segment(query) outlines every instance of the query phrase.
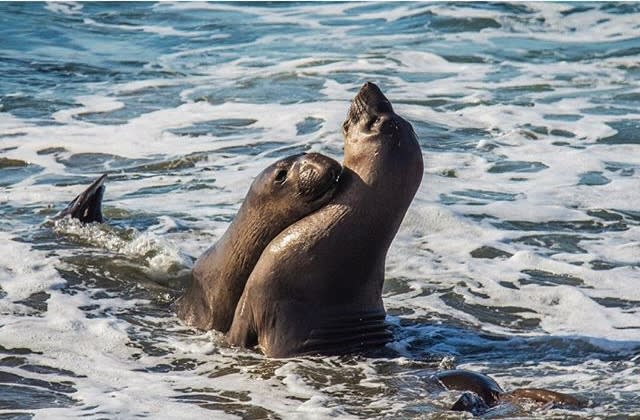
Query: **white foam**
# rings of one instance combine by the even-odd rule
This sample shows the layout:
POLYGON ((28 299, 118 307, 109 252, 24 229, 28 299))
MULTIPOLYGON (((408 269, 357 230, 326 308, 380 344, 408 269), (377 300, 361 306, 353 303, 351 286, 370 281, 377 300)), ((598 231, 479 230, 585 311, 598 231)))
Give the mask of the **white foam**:
POLYGON ((0 112, 0 126, 2 130, 1 134, 6 135, 11 135, 20 134, 22 128, 30 127, 33 125, 28 122, 16 117, 9 113, 4 112, 0 112))
MULTIPOLYGON (((583 237, 578 245, 586 252, 559 252, 521 240, 522 235, 549 235, 545 222, 598 222, 605 228, 615 223, 587 214, 587 210, 636 211, 640 206, 637 184, 640 162, 637 144, 602 144, 597 142, 617 133, 611 124, 640 118, 635 108, 609 116, 586 110, 601 106, 632 108, 611 98, 639 91, 629 70, 637 69, 637 55, 607 57, 608 51, 626 48, 638 31, 637 13, 613 14, 596 4, 591 10, 565 15, 574 5, 543 3, 524 5, 530 14, 470 5, 425 4, 372 7, 349 4, 290 5, 284 8, 211 3, 156 4, 150 9, 179 14, 184 10, 241 13, 261 24, 285 24, 306 29, 295 34, 295 50, 287 34, 271 33, 229 46, 233 32, 227 28, 183 30, 151 20, 124 25, 102 23, 85 8, 54 3, 45 7, 55 13, 82 15, 84 29, 118 33, 146 32, 149 38, 180 37, 181 45, 155 57, 145 66, 149 79, 87 84, 71 97, 56 98, 73 105, 54 113, 54 123, 0 113, 1 156, 42 166, 43 171, 0 191, 0 201, 10 209, 0 235, 0 309, 3 319, 0 340, 5 347, 26 347, 43 354, 29 355, 30 362, 67 369, 87 378, 52 377, 75 382, 83 406, 48 410, 39 415, 63 418, 80 415, 166 418, 224 416, 222 404, 212 411, 174 398, 191 393, 219 398, 226 391, 244 396, 229 403, 259 406, 285 418, 344 416, 361 401, 349 378, 317 380, 323 369, 344 370, 341 360, 319 368, 307 360, 270 361, 252 353, 226 347, 221 333, 198 334, 181 326, 174 317, 160 318, 144 312, 150 302, 95 296, 95 290, 61 293, 67 283, 57 270, 74 268, 60 259, 84 246, 140 260, 150 278, 161 279, 173 266, 188 270, 191 260, 221 236, 242 201, 252 178, 275 159, 267 150, 252 156, 220 150, 275 141, 287 147, 334 153, 342 148, 340 128, 358 80, 382 81, 396 111, 410 120, 448 130, 478 129, 486 131, 459 149, 424 148, 425 178, 388 255, 387 276, 407 286, 384 297, 386 307, 404 314, 393 322, 404 338, 390 346, 410 358, 423 351, 457 354, 467 346, 501 350, 503 343, 481 337, 482 333, 504 334, 506 349, 524 343, 543 347, 556 340, 585 343, 623 359, 640 341, 639 287, 640 233, 636 220, 625 219, 627 230, 585 228, 552 233, 583 237), (199 152, 207 157, 186 170, 126 173, 107 181, 106 207, 154 214, 156 224, 127 238, 115 229, 71 223, 53 228, 78 246, 73 250, 38 251, 12 238, 33 235, 42 210, 61 207, 85 187, 39 183, 43 176, 91 175, 64 166, 65 159, 80 153, 104 153, 131 159, 168 160, 199 152), (262 103, 264 98, 238 99, 221 104, 192 100, 238 89, 240 95, 256 81, 290 79, 320 80, 317 98, 298 104, 262 103), (501 27, 466 32, 378 33, 359 35, 360 23, 374 18, 381 26, 411 15, 418 25, 424 11, 441 17, 494 19, 501 27), (147 95, 168 87, 183 104, 162 106, 115 125, 101 125, 99 116, 124 109, 139 94, 147 95), (223 119, 252 119, 250 130, 219 137, 215 131, 188 138, 170 131, 223 119), (537 172, 487 172, 501 160, 537 162, 547 167, 537 172), (595 49, 594 58, 560 61, 548 55, 556 48, 570 51, 577 44, 595 49), (520 284, 533 269, 567 280, 566 285, 520 284), (453 307, 447 293, 498 314, 500 325, 463 306, 453 307), (50 294, 45 312, 16 302, 39 292, 50 294), (150 368, 170 365, 178 359, 194 359, 196 368, 155 373, 150 368), (295 125, 309 116, 323 120, 317 131, 299 136, 295 125), (577 185, 585 172, 600 172, 612 182, 597 186, 577 185), (510 202, 464 196, 470 190, 513 194, 510 202), (469 253, 485 245, 508 253, 495 259, 472 258, 469 253), (499 312, 515 306, 523 310, 515 315, 534 327, 506 323, 499 312), (508 230, 498 226, 505 221, 531 222, 531 230, 508 230), (158 355, 138 349, 137 334, 160 348, 158 355), (542 51, 540 58, 515 60, 519 48, 542 51), (459 53, 479 59, 472 63, 444 59, 459 53), (620 266, 607 270, 592 269, 594 259, 620 266), (131 194, 152 187, 167 187, 166 193, 131 194), (429 347, 417 351, 411 346, 427 336, 429 347), (624 163, 626 171, 608 169, 607 161, 624 163), (37 153, 52 146, 67 149, 52 155, 37 153), (428 325, 406 325, 399 321, 427 320, 428 325), (442 204, 442 197, 460 197, 459 203, 442 204), (203 182, 211 189, 180 188, 203 182), (86 317, 93 304, 99 317, 86 317), (328 26, 326 19, 340 20, 339 26, 328 26), (82 116, 91 113, 99 117, 83 121, 82 116), (141 318, 121 316, 131 310, 141 318)), ((604 388, 616 403, 640 389, 635 360, 599 361, 588 355, 567 367, 566 354, 558 360, 509 368, 491 361, 465 365, 497 372, 505 387, 527 385, 599 395, 604 388)), ((78 37, 70 44, 34 46, 29 59, 96 63, 96 48, 106 57, 145 47, 121 41, 78 37)), ((403 390, 385 390, 382 376, 367 359, 354 368, 360 385, 376 396, 361 404, 390 414, 406 405, 403 390)), ((620 409, 607 404, 584 415, 607 415, 620 409)), ((6 367, 16 374, 42 379, 38 373, 6 367)), ((422 139, 424 145, 435 145, 440 139, 422 139)), ((23 59, 22 54, 7 51, 7 57, 23 59)))
POLYGON ((464 63, 450 63, 439 55, 428 52, 412 50, 404 51, 394 51, 389 53, 388 57, 401 61, 402 71, 421 73, 454 73, 456 74, 473 73, 476 78, 479 72, 484 73, 488 67, 483 65, 464 63))
MULTIPOLYGON (((10 301, 24 300, 34 293, 45 292, 64 283, 60 278, 54 266, 47 259, 44 252, 32 251, 28 245, 13 241, 10 234, 0 231, 0 243, 2 243, 2 257, 0 264, 0 286, 7 294, 7 298, 0 301, 3 306, 10 301)), ((8 308, 3 308, 4 312, 8 308)))
POLYGON ((84 18, 84 23, 91 26, 109 29, 114 29, 122 31, 143 32, 151 33, 163 36, 174 36, 191 37, 204 35, 208 34, 206 32, 192 31, 184 31, 178 30, 170 26, 146 25, 129 25, 107 24, 95 21, 94 19, 88 18, 84 18))
POLYGON ((73 121, 73 117, 85 114, 94 113, 104 113, 114 111, 124 107, 124 103, 109 97, 95 95, 93 96, 80 96, 75 98, 76 102, 81 105, 81 107, 58 111, 52 115, 55 120, 61 123, 69 123, 73 121))
POLYGON ((77 15, 81 13, 83 6, 81 3, 71 2, 51 1, 47 2, 45 8, 50 11, 54 13, 58 13, 71 16, 77 15))
POLYGON ((144 258, 146 265, 145 270, 152 279, 160 280, 173 276, 177 273, 191 269, 191 260, 186 257, 176 245, 156 234, 153 230, 142 233, 130 228, 123 237, 124 232, 118 232, 99 224, 83 224, 76 219, 66 218, 55 221, 54 228, 57 233, 65 235, 74 235, 88 242, 92 245, 128 256, 144 258))

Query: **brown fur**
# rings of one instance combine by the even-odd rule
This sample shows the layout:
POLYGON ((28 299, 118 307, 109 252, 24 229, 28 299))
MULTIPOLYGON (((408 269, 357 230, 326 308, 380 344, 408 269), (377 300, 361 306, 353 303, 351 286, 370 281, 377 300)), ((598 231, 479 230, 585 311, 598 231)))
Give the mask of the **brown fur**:
POLYGON ((284 230, 267 246, 250 276, 238 305, 228 337, 230 344, 248 347, 258 345, 267 356, 282 357, 308 353, 336 354, 366 349, 386 343, 391 338, 384 322, 385 312, 381 296, 387 251, 422 179, 423 169, 422 154, 412 126, 394 112, 389 102, 374 84, 367 82, 356 96, 344 125, 344 168, 337 193, 327 205, 284 230))
POLYGON ((215 329, 224 333, 229 329, 236 306, 249 276, 266 245, 279 233, 288 226, 326 204, 336 190, 338 177, 341 171, 340 163, 319 153, 293 156, 283 159, 266 168, 254 181, 239 211, 222 238, 198 259, 193 269, 193 279, 190 286, 176 303, 176 313, 186 324, 205 330, 215 329))
POLYGON ((526 400, 542 404, 547 404, 554 406, 577 408, 585 407, 586 403, 580 399, 568 394, 537 388, 521 388, 505 393, 493 378, 483 374, 466 370, 451 370, 440 372, 434 376, 447 388, 462 391, 470 391, 481 397, 479 401, 464 395, 451 408, 455 411, 469 411, 475 414, 480 414, 489 408, 504 402, 509 402, 517 404, 526 400))

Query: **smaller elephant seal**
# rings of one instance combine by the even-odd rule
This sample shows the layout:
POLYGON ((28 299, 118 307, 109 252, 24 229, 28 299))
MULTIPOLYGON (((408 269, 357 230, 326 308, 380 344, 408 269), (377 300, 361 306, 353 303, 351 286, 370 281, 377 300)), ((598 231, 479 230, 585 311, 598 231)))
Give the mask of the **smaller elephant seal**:
POLYGON ((204 330, 214 329, 226 333, 231 324, 237 303, 244 289, 246 281, 267 244, 285 228, 326 204, 332 197, 337 187, 342 168, 337 161, 318 153, 310 153, 291 156, 278 161, 261 172, 253 182, 235 218, 219 241, 198 258, 192 271, 192 283, 176 303, 176 312, 179 318, 188 325, 204 330))
POLYGON ((452 407, 452 411, 468 411, 475 415, 481 415, 490 408, 503 403, 516 403, 530 401, 552 407, 575 408, 586 407, 585 402, 573 396, 540 388, 520 388, 506 393, 493 378, 483 374, 466 370, 450 370, 437 373, 434 377, 448 389, 466 391, 452 407))
POLYGON ((394 111, 389 101, 374 83, 365 83, 354 99, 343 127, 344 139, 344 167, 337 193, 325 206, 288 227, 268 244, 252 271, 237 307, 227 339, 230 344, 245 347, 257 346, 269 357, 289 357, 302 354, 341 354, 372 350, 387 343, 392 337, 385 322, 385 313, 382 296, 387 251, 420 184, 423 173, 422 153, 412 126, 394 111))
POLYGON ((104 219, 102 212, 102 202, 105 189, 104 182, 108 174, 104 174, 91 183, 90 186, 72 200, 67 207, 51 218, 55 220, 61 219, 67 216, 77 219, 84 223, 103 223, 104 219))

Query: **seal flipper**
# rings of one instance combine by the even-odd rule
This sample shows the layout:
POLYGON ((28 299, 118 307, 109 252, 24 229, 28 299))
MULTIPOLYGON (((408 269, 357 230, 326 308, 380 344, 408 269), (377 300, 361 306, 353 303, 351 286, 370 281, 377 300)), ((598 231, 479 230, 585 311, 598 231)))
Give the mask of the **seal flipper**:
POLYGON ((69 216, 77 219, 84 223, 90 223, 94 222, 103 223, 104 219, 102 213, 102 201, 105 188, 103 184, 108 174, 104 174, 97 179, 84 191, 72 200, 66 208, 53 217, 54 220, 60 219, 69 216))
POLYGON ((519 400, 526 399, 545 404, 549 404, 554 407, 562 407, 583 408, 587 406, 586 402, 578 398, 571 395, 538 388, 521 388, 512 391, 505 394, 504 398, 519 400))
POLYGON ((226 335, 226 341, 231 345, 240 347, 251 348, 258 345, 258 337, 256 329, 253 326, 253 319, 250 308, 247 308, 246 296, 242 296, 242 297, 236 308, 235 314, 230 328, 226 335))

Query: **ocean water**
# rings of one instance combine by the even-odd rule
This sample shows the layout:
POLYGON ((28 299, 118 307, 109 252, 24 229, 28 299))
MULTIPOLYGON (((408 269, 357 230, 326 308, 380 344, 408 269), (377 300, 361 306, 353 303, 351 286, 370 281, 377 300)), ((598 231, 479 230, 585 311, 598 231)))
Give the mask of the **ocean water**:
POLYGON ((504 407, 485 417, 628 418, 640 414, 640 9, 639 3, 460 3, 278 3, 274 4, 198 3, 0 3, 0 418, 8 418, 390 418, 460 418, 448 409, 460 393, 438 391, 428 376, 438 369, 455 366, 491 374, 506 390, 526 386, 573 393, 591 402, 580 410, 504 407), (240 205, 252 178, 270 163, 289 154, 314 150, 342 160, 341 122, 357 89, 365 81, 376 82, 417 131, 426 163, 423 182, 388 255, 384 298, 394 338, 385 357, 354 356, 273 360, 251 351, 227 347, 218 332, 200 333, 181 325, 169 306, 187 280, 193 260, 221 236, 240 205), (54 223, 48 219, 100 174, 109 172, 104 205, 109 224, 84 226, 69 220, 54 223))

